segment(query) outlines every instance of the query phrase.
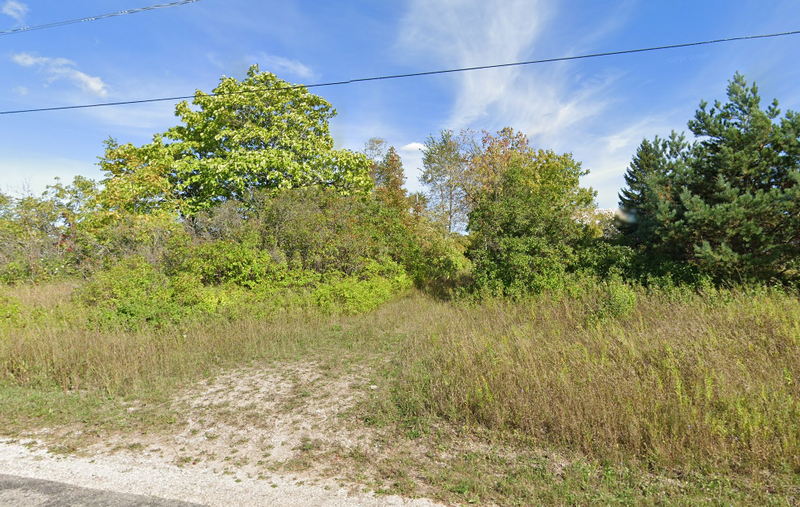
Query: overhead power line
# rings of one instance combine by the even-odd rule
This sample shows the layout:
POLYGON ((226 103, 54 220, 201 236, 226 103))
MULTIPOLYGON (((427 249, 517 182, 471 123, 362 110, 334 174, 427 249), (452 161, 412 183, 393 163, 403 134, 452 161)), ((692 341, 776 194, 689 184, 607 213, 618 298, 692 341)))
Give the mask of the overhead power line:
POLYGON ((60 21, 34 26, 26 26, 10 29, 0 31, 0 36, 6 36, 30 31, 47 29, 85 22, 95 21, 110 18, 160 9, 180 6, 200 1, 201 0, 179 0, 174 2, 153 5, 119 11, 81 18, 60 21))
MULTIPOLYGON (((427 76, 472 71, 549 63, 604 57, 692 47, 748 40, 782 37, 800 34, 800 30, 785 32, 742 36, 641 48, 576 55, 496 64, 387 75, 317 83, 261 88, 253 90, 242 90, 234 92, 216 93, 210 93, 206 96, 218 96, 304 88, 319 88, 374 81, 427 76)), ((193 99, 195 95, 165 97, 74 105, 0 111, 0 115, 5 115, 102 107, 128 105, 193 99)))

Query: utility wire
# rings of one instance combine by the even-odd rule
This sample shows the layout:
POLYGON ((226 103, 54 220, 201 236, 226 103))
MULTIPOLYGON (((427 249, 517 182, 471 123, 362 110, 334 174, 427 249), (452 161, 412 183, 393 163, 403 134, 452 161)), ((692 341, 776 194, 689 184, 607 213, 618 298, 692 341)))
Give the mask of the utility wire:
MULTIPOLYGON (((437 70, 351 79, 302 85, 303 84, 277 87, 269 87, 253 90, 242 90, 234 92, 210 93, 205 96, 219 96, 268 91, 287 90, 305 88, 319 88, 365 82, 436 75, 481 70, 511 67, 585 59, 691 47, 717 44, 738 41, 773 38, 800 34, 800 30, 785 32, 734 37, 633 49, 603 52, 516 62, 437 70)), ((195 95, 166 97, 76 105, 0 111, 0 115, 5 115, 102 107, 185 100, 195 98, 195 95)))
POLYGON ((0 36, 6 36, 30 31, 46 29, 58 27, 85 22, 95 21, 104 19, 160 9, 180 6, 196 2, 201 0, 178 0, 172 2, 141 7, 87 17, 60 21, 34 26, 25 26, 17 28, 4 30, 0 31, 0 36))

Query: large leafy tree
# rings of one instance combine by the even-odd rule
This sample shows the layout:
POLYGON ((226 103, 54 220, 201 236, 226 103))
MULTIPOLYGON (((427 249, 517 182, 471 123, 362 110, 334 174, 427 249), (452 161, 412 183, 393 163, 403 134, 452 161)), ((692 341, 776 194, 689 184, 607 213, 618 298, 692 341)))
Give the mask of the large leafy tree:
POLYGON ((363 192, 370 188, 369 162, 364 155, 347 150, 336 150, 329 129, 329 120, 336 114, 330 103, 301 87, 296 87, 253 65, 244 79, 222 78, 212 94, 197 92, 192 103, 182 102, 175 108, 181 124, 155 137, 152 143, 139 147, 110 143, 101 164, 107 173, 106 186, 120 199, 109 199, 131 208, 144 211, 152 207, 179 206, 183 212, 191 214, 228 199, 247 200, 259 189, 281 189, 312 186, 332 187, 343 193, 363 192))
POLYGON ((524 136, 515 133, 510 129, 505 129, 497 136, 487 136, 481 152, 495 155, 486 160, 483 183, 472 190, 474 204, 469 216, 469 232, 472 239, 469 254, 474 264, 476 283, 491 292, 518 295, 559 286, 566 272, 577 268, 578 250, 592 234, 591 228, 578 218, 594 208, 594 190, 580 187, 579 178, 586 173, 570 154, 559 154, 545 150, 535 150, 529 146, 524 136))

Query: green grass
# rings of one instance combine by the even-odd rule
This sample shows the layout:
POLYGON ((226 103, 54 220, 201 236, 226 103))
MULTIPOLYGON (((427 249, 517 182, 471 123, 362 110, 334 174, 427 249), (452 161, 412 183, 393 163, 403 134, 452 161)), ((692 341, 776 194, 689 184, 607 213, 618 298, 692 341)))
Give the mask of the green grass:
POLYGON ((309 310, 283 311, 267 317, 194 321, 136 330, 92 328, 70 298, 71 285, 5 288, 5 295, 19 304, 14 316, 0 323, 0 433, 13 436, 38 428, 80 428, 82 434, 167 430, 181 417, 167 402, 178 390, 230 368, 257 363, 308 360, 332 374, 355 366, 373 370, 379 386, 350 418, 384 439, 379 452, 327 449, 309 445, 303 460, 329 459, 346 464, 346 475, 380 492, 425 495, 445 501, 512 504, 577 503, 795 504, 800 496, 800 303, 796 296, 773 291, 654 292, 610 285, 563 297, 543 296, 525 301, 441 302, 415 292, 366 314, 336 317, 309 310), (128 411, 133 402, 142 410, 128 411))

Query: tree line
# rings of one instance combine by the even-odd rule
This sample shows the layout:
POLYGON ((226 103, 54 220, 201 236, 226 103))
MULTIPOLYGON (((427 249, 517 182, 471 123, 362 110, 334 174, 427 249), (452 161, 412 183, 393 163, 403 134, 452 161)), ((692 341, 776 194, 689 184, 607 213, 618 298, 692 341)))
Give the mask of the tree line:
POLYGON ((401 272, 417 285, 443 295, 480 294, 519 296, 567 287, 576 280, 618 277, 635 283, 797 284, 800 279, 800 115, 790 110, 782 115, 775 100, 763 110, 757 87, 737 73, 729 83, 726 102, 702 103, 688 124, 690 137, 682 133, 642 140, 626 172, 618 216, 611 217, 596 210, 595 191, 580 184, 587 171, 570 154, 532 147, 526 135, 508 127, 497 132, 441 131, 425 140, 423 152, 422 192, 407 194, 402 163, 396 149, 378 137, 370 140, 362 152, 336 149, 328 126, 336 111, 326 100, 251 66, 245 79, 223 78, 211 95, 198 91, 193 101, 176 105, 179 124, 140 146, 108 140, 100 163, 104 176, 100 183, 78 177, 71 184, 54 183, 42 196, 0 197, 0 279, 10 283, 69 276, 90 277, 134 256, 167 276, 189 272, 207 285, 234 283, 245 286, 283 277, 307 280, 310 272, 356 282, 401 272))

